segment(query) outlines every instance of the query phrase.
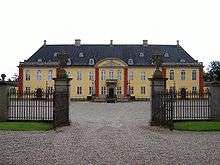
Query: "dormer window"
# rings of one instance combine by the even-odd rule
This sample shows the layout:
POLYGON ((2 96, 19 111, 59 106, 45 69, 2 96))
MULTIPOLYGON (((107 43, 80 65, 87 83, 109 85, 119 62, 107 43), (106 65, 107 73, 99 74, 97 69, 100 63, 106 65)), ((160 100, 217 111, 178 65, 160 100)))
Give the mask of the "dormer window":
POLYGON ((170 57, 169 54, 170 53, 165 53, 164 56, 165 57, 167 58, 170 57))
POLYGON ((42 62, 42 59, 39 58, 37 61, 40 62, 42 62))
POLYGON ((71 65, 71 60, 72 59, 68 58, 67 65, 71 65))
POLYGON ((79 55, 79 57, 84 57, 84 56, 83 52, 80 52, 79 55))
POLYGON ((181 59, 180 62, 183 63, 185 62, 185 59, 181 59))
POLYGON ((134 64, 133 59, 129 59, 128 62, 129 65, 133 65, 134 64))
POLYGON ((139 57, 144 57, 144 53, 142 52, 140 52, 139 55, 139 57))
POLYGON ((58 53, 59 52, 55 52, 54 55, 54 57, 57 57, 58 53))
POLYGON ((94 59, 89 59, 89 65, 94 65, 94 59))

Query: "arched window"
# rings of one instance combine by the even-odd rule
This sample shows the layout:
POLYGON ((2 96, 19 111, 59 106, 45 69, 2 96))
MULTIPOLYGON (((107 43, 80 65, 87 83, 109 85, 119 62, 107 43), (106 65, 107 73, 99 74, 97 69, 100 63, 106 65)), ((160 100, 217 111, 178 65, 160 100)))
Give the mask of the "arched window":
POLYGON ((134 64, 133 59, 128 59, 128 63, 129 65, 133 65, 134 64))
POLYGON ((94 65, 94 59, 89 59, 89 65, 94 65))

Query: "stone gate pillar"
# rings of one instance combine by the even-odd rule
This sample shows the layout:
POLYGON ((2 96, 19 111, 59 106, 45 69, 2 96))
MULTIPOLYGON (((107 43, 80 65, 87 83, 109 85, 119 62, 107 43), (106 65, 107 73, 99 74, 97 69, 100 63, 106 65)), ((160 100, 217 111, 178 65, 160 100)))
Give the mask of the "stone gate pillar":
POLYGON ((160 93, 165 92, 166 90, 166 84, 167 78, 164 77, 161 71, 157 68, 154 73, 152 78, 149 78, 149 79, 151 82, 151 125, 161 125, 164 121, 165 123, 165 111, 161 111, 161 108, 160 110, 162 103, 161 104, 162 99, 160 93), (161 113, 162 112, 164 113, 161 113))
POLYGON ((54 78, 55 83, 54 88, 55 86, 54 97, 54 113, 53 117, 54 119, 54 125, 55 127, 59 126, 63 126, 68 125, 70 124, 69 117, 69 92, 70 82, 71 78, 54 78))
POLYGON ((213 118, 214 116, 214 119, 219 120, 220 120, 220 100, 219 102, 220 94, 220 81, 215 81, 211 83, 210 90, 211 97, 210 102, 211 108, 210 106, 211 110, 211 114, 213 118))
POLYGON ((8 87, 9 87, 7 83, 4 81, 0 81, 0 121, 7 121, 8 117, 8 106, 7 108, 8 104, 8 87))

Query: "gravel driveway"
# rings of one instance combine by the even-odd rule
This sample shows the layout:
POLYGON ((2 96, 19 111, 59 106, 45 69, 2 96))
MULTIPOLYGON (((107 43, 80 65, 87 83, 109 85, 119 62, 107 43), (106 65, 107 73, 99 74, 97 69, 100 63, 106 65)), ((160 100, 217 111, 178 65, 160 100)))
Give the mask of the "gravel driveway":
POLYGON ((155 127, 150 127, 148 123, 150 117, 149 102, 118 103, 114 104, 100 103, 76 102, 72 102, 70 106, 71 121, 71 126, 61 128, 55 131, 43 132, 0 132, 0 164, 89 164, 206 164, 220 164, 220 132, 207 132, 197 133, 173 131, 155 127))

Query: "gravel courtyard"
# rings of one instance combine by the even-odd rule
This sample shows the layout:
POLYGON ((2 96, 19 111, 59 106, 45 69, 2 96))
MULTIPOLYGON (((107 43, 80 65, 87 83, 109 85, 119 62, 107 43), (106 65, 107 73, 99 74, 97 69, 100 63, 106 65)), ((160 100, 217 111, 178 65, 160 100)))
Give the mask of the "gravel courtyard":
POLYGON ((150 114, 150 107, 149 102, 118 103, 114 104, 81 102, 71 102, 70 109, 71 126, 60 128, 55 131, 41 132, 8 132, 0 131, 0 164, 58 164, 56 165, 65 164, 206 164, 220 164, 220 132, 205 132, 199 133, 172 131, 165 129, 149 126, 150 114))

